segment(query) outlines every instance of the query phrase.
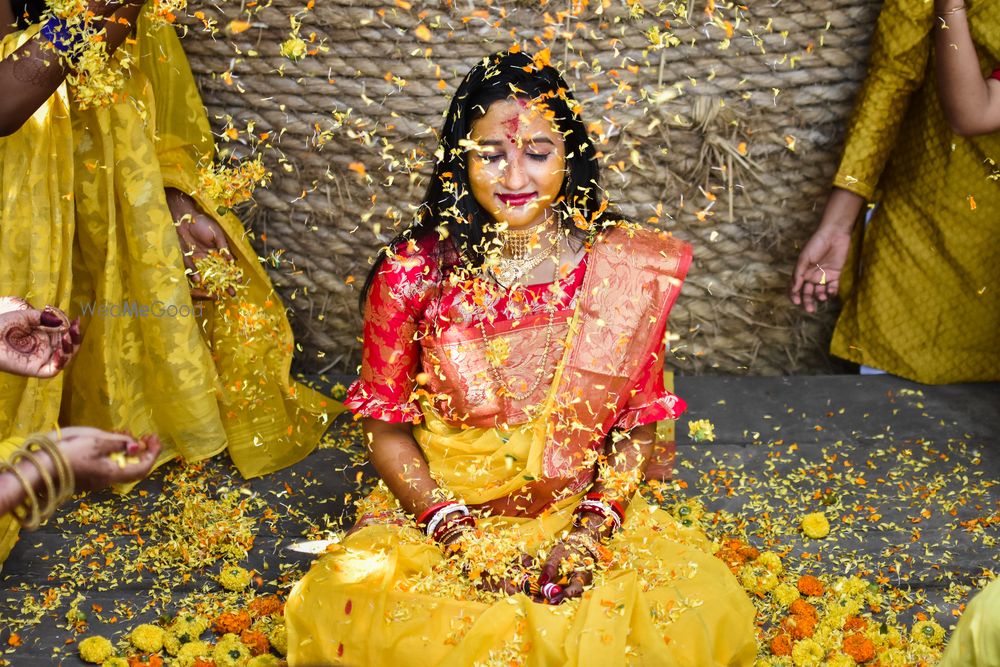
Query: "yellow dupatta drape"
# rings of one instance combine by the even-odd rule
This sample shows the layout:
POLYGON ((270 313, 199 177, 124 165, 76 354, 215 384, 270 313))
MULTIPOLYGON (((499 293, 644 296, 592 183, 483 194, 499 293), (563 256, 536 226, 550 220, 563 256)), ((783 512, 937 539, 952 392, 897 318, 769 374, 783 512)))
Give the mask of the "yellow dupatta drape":
MULTIPOLYGON (((610 541, 611 564, 595 574, 594 586, 580 598, 555 607, 536 603, 522 593, 508 597, 482 592, 411 522, 383 487, 364 502, 360 511, 375 517, 397 516, 395 522, 369 523, 346 536, 339 550, 321 558, 291 592, 286 608, 290 667, 319 665, 457 667, 473 665, 592 666, 626 665, 703 666, 752 664, 756 654, 754 610, 743 589, 722 562, 711 555, 708 540, 697 530, 683 527, 666 513, 634 497, 624 529, 610 541)), ((532 421, 510 428, 471 428, 442 419, 429 402, 424 402, 424 422, 413 431, 437 482, 468 504, 479 504, 509 496, 544 476, 545 453, 553 433, 553 413, 566 407, 559 404, 576 336, 586 329, 580 304, 570 321, 567 345, 541 409, 532 421)), ((477 540, 484 550, 504 562, 523 552, 538 559, 570 526, 581 494, 569 493, 535 516, 479 516, 477 540)), ((592 262, 587 271, 602 272, 592 262)))
MULTIPOLYGON (((67 157, 72 154, 73 140, 66 86, 60 86, 17 132, 0 140, 0 296, 20 296, 37 306, 51 305, 67 310, 70 302, 71 252, 74 231, 73 164, 67 157)), ((26 378, 0 372, 0 438, 52 429, 58 417, 63 380, 61 375, 48 379, 26 378)), ((0 46, 5 59, 36 33, 38 27, 7 35, 0 46)))
POLYGON ((197 182, 198 164, 213 158, 214 148, 204 109, 178 39, 172 26, 152 27, 145 16, 139 21, 137 42, 131 48, 135 61, 120 102, 101 108, 73 111, 76 217, 71 316, 82 315, 86 338, 69 374, 62 413, 64 421, 139 433, 158 432, 165 445, 161 461, 178 456, 194 462, 226 449, 245 478, 264 474, 299 461, 315 447, 339 405, 288 379, 294 345, 284 309, 235 215, 218 213, 218 204, 201 197, 197 182), (246 280, 246 289, 235 299, 192 303, 176 232, 163 192, 169 186, 190 194, 224 229, 236 261, 246 280), (118 314, 88 314, 88 310, 101 306, 118 309, 118 314), (125 308, 149 308, 146 315, 122 314, 125 308))

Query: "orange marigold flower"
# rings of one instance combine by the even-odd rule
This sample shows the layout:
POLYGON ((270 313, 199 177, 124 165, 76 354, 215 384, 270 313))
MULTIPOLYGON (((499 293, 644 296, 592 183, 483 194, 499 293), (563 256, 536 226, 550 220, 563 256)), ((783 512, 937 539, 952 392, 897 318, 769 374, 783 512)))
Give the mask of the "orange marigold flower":
POLYGON ((163 667, 164 663, 163 658, 157 654, 152 654, 150 655, 136 655, 128 657, 128 663, 129 667, 163 667))
POLYGON ((771 653, 775 656, 787 656, 792 654, 792 642, 790 638, 787 634, 782 633, 777 635, 771 640, 770 645, 771 653))
POLYGON ((191 663, 191 667, 218 667, 215 661, 211 659, 201 658, 195 658, 193 663, 191 663))
POLYGON ((801 615, 809 617, 814 621, 818 620, 818 612, 814 606, 802 599, 798 599, 793 602, 789 608, 790 615, 801 615))
POLYGON ((812 575, 804 575, 799 578, 797 585, 798 589, 803 595, 810 596, 821 596, 824 591, 824 587, 821 581, 816 577, 812 575))
POLYGON ((213 620, 212 628, 215 633, 221 635, 229 633, 239 634, 250 627, 252 621, 249 613, 244 610, 235 613, 231 612, 227 612, 220 614, 217 618, 213 620))
POLYGON ((759 550, 747 544, 742 544, 738 551, 741 556, 746 560, 756 560, 760 555, 759 550))
POLYGON ((255 656, 269 652, 270 646, 267 635, 258 631, 246 630, 241 633, 240 638, 241 642, 249 648, 252 655, 255 656))
POLYGON ((864 663, 874 658, 875 654, 875 649, 874 645, 870 639, 860 633, 854 633, 845 637, 843 641, 842 648, 845 653, 850 656, 858 663, 864 663))
POLYGON ((843 628, 844 632, 857 631, 862 631, 866 629, 868 624, 866 620, 858 616, 850 616, 845 622, 843 628))
POLYGON ((254 618, 258 618, 283 613, 284 603, 275 594, 257 597, 249 603, 248 608, 250 615, 254 618))
POLYGON ((799 640, 812 637, 815 631, 816 619, 807 615, 797 614, 793 614, 782 620, 782 628, 791 635, 792 639, 799 640))

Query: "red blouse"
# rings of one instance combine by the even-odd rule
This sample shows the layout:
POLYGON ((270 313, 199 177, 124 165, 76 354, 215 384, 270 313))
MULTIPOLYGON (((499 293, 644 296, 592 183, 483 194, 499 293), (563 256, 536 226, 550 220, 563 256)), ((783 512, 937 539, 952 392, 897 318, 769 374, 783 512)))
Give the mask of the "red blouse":
MULTIPOLYGON (((422 414, 415 397, 421 366, 421 339, 437 336, 452 326, 516 324, 523 317, 547 312, 551 308, 561 311, 575 308, 580 288, 587 270, 587 254, 574 268, 564 267, 561 276, 553 282, 519 287, 509 292, 484 277, 468 280, 442 279, 440 258, 443 247, 435 237, 411 242, 383 262, 372 283, 365 310, 363 357, 360 378, 350 388, 344 404, 357 415, 395 423, 422 421, 422 414)), ((663 381, 663 356, 662 352, 651 357, 631 391, 632 396, 615 422, 615 428, 625 430, 664 419, 675 419, 686 409, 684 402, 666 390, 663 381)), ((553 354, 547 370, 550 374, 558 361, 553 354)), ((656 333, 662 339, 666 331, 656 333)))

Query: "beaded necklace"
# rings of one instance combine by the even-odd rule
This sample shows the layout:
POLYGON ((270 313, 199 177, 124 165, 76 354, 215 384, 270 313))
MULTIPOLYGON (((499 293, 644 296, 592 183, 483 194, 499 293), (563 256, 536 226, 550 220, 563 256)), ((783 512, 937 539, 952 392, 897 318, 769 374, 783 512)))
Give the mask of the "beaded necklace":
MULTIPOLYGON (((547 305, 548 315, 545 331, 545 340, 542 359, 539 365, 535 370, 535 377, 530 387, 525 392, 518 392, 513 389, 503 376, 499 364, 492 355, 487 354, 487 362, 492 376, 497 385, 503 389, 507 394, 516 400, 523 400, 531 396, 542 382, 549 359, 556 308, 554 299, 547 305)), ((477 322, 484 348, 489 348, 489 343, 482 317, 477 322)), ((559 279, 559 265, 558 258, 552 261, 554 265, 553 278, 553 284, 559 279)), ((559 238, 557 237, 545 256, 550 255, 559 245, 559 238)))

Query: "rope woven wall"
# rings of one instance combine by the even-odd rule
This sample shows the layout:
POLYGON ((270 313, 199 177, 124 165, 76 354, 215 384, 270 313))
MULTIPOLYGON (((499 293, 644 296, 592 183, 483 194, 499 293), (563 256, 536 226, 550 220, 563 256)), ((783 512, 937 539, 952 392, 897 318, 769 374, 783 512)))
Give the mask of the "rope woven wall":
MULTIPOLYGON (((323 0, 306 12, 300 0, 276 0, 256 14, 250 29, 215 40, 193 30, 184 42, 213 122, 221 128, 226 118, 280 135, 279 154, 268 155, 275 180, 256 195, 258 205, 249 217, 261 255, 283 248, 285 261, 271 273, 293 315, 303 369, 353 371, 360 352, 357 292, 375 252, 408 220, 426 185, 444 109, 461 78, 484 55, 519 42, 532 53, 549 46, 552 62, 564 71, 603 154, 603 184, 626 215, 670 231, 695 244, 695 262, 672 317, 673 351, 667 362, 683 373, 793 374, 830 371, 826 349, 834 315, 832 308, 810 317, 789 304, 785 292, 798 251, 816 225, 832 178, 854 96, 864 74, 869 39, 878 10, 878 0, 803 0, 749 4, 657 2, 653 0, 472 1, 323 0), (290 36, 290 17, 297 13, 312 53, 296 63, 280 55, 280 44, 290 36), (680 44, 659 49, 652 28, 678 37, 680 44)), ((190 7, 225 26, 239 11, 196 2, 190 7)))

